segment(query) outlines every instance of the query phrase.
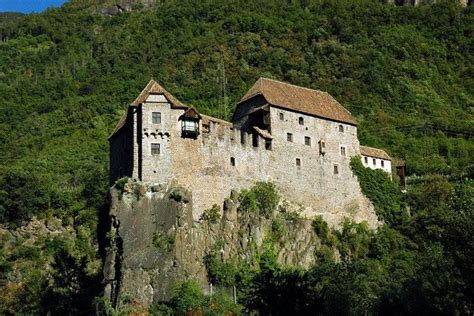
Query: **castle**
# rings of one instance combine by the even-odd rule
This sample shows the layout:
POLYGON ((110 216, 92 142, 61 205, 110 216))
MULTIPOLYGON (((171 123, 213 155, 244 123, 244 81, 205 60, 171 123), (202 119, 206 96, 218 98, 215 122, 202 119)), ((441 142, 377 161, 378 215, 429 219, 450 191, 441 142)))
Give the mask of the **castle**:
POLYGON ((110 136, 110 179, 111 183, 124 176, 132 177, 143 182, 162 184, 176 183, 192 192, 193 218, 198 221, 203 211, 215 204, 221 205, 231 191, 250 187, 257 181, 269 181, 274 182, 285 197, 301 206, 304 216, 322 215, 329 223, 338 224, 345 217, 349 216, 357 221, 367 220, 371 226, 376 226, 377 220, 371 203, 362 193, 358 182, 349 165, 351 157, 360 155, 364 165, 373 168, 380 168, 391 173, 390 158, 383 150, 359 145, 356 121, 351 113, 326 92, 301 87, 261 77, 240 100, 230 122, 199 113, 194 107, 185 105, 154 81, 150 81, 130 106, 110 136))

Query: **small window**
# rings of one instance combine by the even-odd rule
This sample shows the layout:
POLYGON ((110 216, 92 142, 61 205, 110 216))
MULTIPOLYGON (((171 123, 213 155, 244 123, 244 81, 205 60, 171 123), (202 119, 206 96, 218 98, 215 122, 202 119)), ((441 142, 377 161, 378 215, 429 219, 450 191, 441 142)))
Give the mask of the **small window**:
POLYGON ((333 169, 334 175, 340 174, 339 173, 339 167, 338 169, 339 166, 335 164, 334 166, 333 164, 333 169))
POLYGON ((293 134, 291 133, 287 133, 287 141, 292 142, 293 142, 293 134))
POLYGON ((272 146, 272 144, 271 140, 265 140, 265 149, 267 150, 271 150, 272 148, 271 144, 272 146))
POLYGON ((161 112, 152 112, 152 123, 155 124, 161 124, 161 112))
POLYGON ((258 134, 254 132, 252 135, 252 143, 253 147, 258 147, 259 145, 259 136, 258 134))
POLYGON ((364 157, 364 160, 365 164, 368 164, 368 158, 366 157, 364 157))
POLYGON ((160 144, 154 143, 152 143, 151 146, 151 154, 154 155, 159 155, 160 153, 160 144))
POLYGON ((340 148, 341 156, 346 156, 346 147, 345 146, 341 146, 340 148))
POLYGON ((236 158, 232 157, 231 156, 230 161, 231 166, 235 166, 235 159, 236 158))
POLYGON ((304 118, 303 117, 299 117, 299 120, 298 121, 300 125, 304 125, 304 118))
POLYGON ((301 168, 301 159, 300 158, 296 158, 296 165, 298 170, 302 169, 301 168))
POLYGON ((311 146, 311 138, 307 136, 305 136, 305 145, 311 146))
POLYGON ((279 118, 280 120, 284 120, 284 113, 279 113, 279 118))
POLYGON ((374 167, 376 164, 376 159, 374 157, 373 162, 374 167))
POLYGON ((339 125, 339 132, 344 132, 344 126, 343 125, 339 125))
POLYGON ((325 142, 324 140, 320 140, 319 143, 320 154, 324 155, 326 150, 325 149, 325 142))
POLYGON ((381 160, 381 166, 384 167, 384 160, 381 160))
POLYGON ((241 144, 244 145, 246 144, 246 135, 248 135, 244 132, 242 130, 240 135, 241 137, 241 144))

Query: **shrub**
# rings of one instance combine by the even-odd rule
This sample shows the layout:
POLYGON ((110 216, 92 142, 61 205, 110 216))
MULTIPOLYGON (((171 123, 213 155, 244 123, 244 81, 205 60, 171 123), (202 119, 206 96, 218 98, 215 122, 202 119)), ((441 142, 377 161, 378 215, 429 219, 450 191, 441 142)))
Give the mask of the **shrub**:
POLYGON ((282 238, 284 236, 285 232, 285 228, 280 218, 276 218, 274 219, 273 219, 271 228, 272 236, 274 240, 278 240, 282 238))
POLYGON ((240 210, 246 212, 258 212, 260 215, 269 216, 278 204, 280 198, 278 193, 274 184, 269 182, 258 182, 249 190, 243 190, 241 194, 241 199, 240 210))
POLYGON ((226 262, 225 263, 221 257, 220 251, 222 243, 217 242, 214 246, 210 252, 204 256, 203 260, 207 271, 209 282, 218 285, 227 286, 235 285, 236 275, 238 272, 237 266, 233 260, 226 262))
POLYGON ((174 289, 171 304, 174 308, 176 315, 186 315, 189 308, 195 310, 198 308, 202 308, 206 303, 205 295, 197 282, 193 281, 187 281, 182 284, 174 289))
POLYGON ((389 176, 383 170, 373 170, 363 166, 359 156, 351 158, 351 168, 357 176, 361 189, 364 194, 374 205, 378 218, 383 221, 392 226, 399 225, 406 220, 406 212, 402 210, 401 198, 401 194, 396 184, 390 180, 389 176))
POLYGON ((215 204, 212 207, 212 208, 204 210, 203 214, 202 214, 200 219, 203 220, 208 221, 211 223, 216 223, 221 217, 219 205, 215 204))
POLYGON ((115 189, 116 189, 121 192, 123 192, 125 185, 128 183, 129 179, 128 177, 124 177, 116 181, 115 185, 115 189))
POLYGON ((157 230, 153 235, 153 245, 157 248, 162 250, 166 252, 170 252, 171 251, 175 241, 173 236, 165 233, 159 230, 157 230))

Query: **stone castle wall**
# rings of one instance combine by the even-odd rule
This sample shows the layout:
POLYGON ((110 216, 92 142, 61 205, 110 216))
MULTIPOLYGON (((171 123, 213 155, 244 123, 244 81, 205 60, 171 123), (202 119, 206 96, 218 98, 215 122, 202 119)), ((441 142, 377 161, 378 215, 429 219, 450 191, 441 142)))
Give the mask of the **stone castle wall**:
POLYGON ((349 167, 350 157, 360 153, 356 127, 348 124, 342 124, 345 132, 340 132, 338 123, 272 107, 270 111, 272 140, 271 149, 266 148, 265 139, 259 136, 257 147, 252 139, 252 135, 233 128, 229 124, 211 122, 208 130, 203 131, 202 121, 200 127, 201 133, 197 139, 182 138, 180 117, 185 111, 181 109, 172 109, 168 102, 147 102, 138 110, 135 118, 134 131, 136 139, 134 149, 135 162, 133 176, 145 182, 156 183, 168 183, 174 181, 192 192, 193 200, 193 217, 197 221, 204 210, 215 204, 221 206, 232 190, 239 190, 250 187, 257 181, 273 181, 288 199, 303 204, 305 216, 323 215, 324 219, 335 226, 345 217, 350 217, 358 221, 366 220, 372 228, 378 224, 372 205, 361 192, 358 182, 349 167), (153 124, 151 120, 152 112, 161 112, 161 124, 153 124), (151 155, 151 143, 160 144, 160 155, 151 155), (318 142, 322 139, 326 144, 326 151, 324 155, 320 154, 318 142), (288 132, 293 133, 293 141, 289 142, 286 137, 288 132), (311 145, 305 145, 305 136, 311 137, 311 145), (341 155, 341 146, 345 147, 346 155, 341 155), (299 117, 303 117, 304 125, 299 124, 299 117), (334 165, 338 166, 338 173, 334 174, 334 165), (299 167, 295 164, 298 157, 301 163, 299 167), (284 114, 284 120, 280 120, 280 113, 284 114))

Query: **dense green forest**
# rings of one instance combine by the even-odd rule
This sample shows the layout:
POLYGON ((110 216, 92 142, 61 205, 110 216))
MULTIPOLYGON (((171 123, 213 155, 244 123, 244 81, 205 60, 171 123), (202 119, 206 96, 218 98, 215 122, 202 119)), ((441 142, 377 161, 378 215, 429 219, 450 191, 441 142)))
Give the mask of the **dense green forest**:
MULTIPOLYGON (((386 5, 377 0, 225 1, 161 1, 151 10, 135 6, 133 11, 109 17, 98 14, 99 2, 73 0, 60 8, 33 15, 0 14, 0 220, 2 224, 0 239, 0 310, 2 314, 93 313, 101 285, 100 213, 107 208, 108 136, 127 106, 152 77, 187 105, 193 105, 203 113, 229 119, 235 104, 258 77, 263 76, 329 92, 357 117, 360 143, 385 149, 391 156, 405 160, 413 180, 406 195, 398 192, 388 180, 354 166, 385 225, 376 232, 349 222, 338 232, 315 222, 315 230, 328 240, 328 249, 339 249, 342 258, 337 261, 323 251, 320 262, 310 271, 293 270, 276 265, 271 249, 262 256, 259 266, 244 275, 233 275, 241 290, 239 296, 240 310, 255 310, 265 314, 283 314, 289 312, 332 314, 472 314, 474 310, 473 264, 474 198, 474 11, 472 7, 462 8, 450 1, 415 7, 386 5), (226 110, 219 107, 218 67, 225 64, 228 82, 226 110), (38 221, 56 232, 47 238, 40 234, 34 240, 26 236, 36 234, 38 221), (370 194, 374 189, 385 194, 370 194)), ((198 305, 207 299, 192 283, 179 288, 170 308, 178 309, 188 297, 198 305)), ((163 306, 152 309, 155 314, 170 311, 163 306)))

